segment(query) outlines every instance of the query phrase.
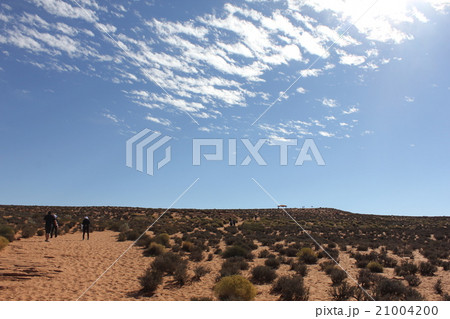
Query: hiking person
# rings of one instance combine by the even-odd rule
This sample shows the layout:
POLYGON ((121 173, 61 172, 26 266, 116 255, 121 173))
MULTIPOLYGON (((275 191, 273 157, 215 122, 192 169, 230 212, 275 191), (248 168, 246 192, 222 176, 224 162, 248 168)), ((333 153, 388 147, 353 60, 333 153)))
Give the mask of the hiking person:
POLYGON ((58 216, 56 214, 52 215, 54 216, 54 223, 52 225, 50 233, 50 238, 53 238, 53 233, 55 237, 56 238, 58 234, 57 233, 59 224, 58 226, 58 219, 57 221, 58 216))
POLYGON ((51 232, 53 226, 55 222, 55 218, 53 214, 49 211, 45 217, 44 216, 45 226, 45 241, 48 242, 49 240, 49 236, 51 232))
POLYGON ((85 233, 87 233, 87 240, 89 240, 89 231, 90 221, 88 216, 87 216, 83 219, 82 224, 83 235, 82 239, 84 240, 85 236, 85 233))

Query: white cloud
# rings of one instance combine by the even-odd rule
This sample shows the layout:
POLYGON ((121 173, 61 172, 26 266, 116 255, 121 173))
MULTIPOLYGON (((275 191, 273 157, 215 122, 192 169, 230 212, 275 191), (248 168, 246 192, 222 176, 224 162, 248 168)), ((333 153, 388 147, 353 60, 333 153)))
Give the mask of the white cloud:
POLYGON ((347 115, 350 114, 355 113, 359 111, 359 109, 355 107, 351 107, 347 110, 342 112, 344 113, 343 114, 347 115))
POLYGON ((344 50, 338 49, 335 51, 340 55, 340 59, 339 63, 341 64, 348 65, 359 65, 365 62, 365 57, 363 56, 359 56, 347 53, 344 50))
POLYGON ((321 103, 325 106, 332 107, 336 107, 337 105, 337 101, 334 99, 326 98, 324 97, 321 101, 321 103))
POLYGON ((115 115, 108 113, 103 113, 102 115, 106 118, 114 122, 114 123, 118 123, 119 121, 115 115))
POLYGON ((304 94, 308 91, 306 89, 302 87, 298 87, 296 90, 297 92, 301 94, 304 94))
POLYGON ((170 126, 172 124, 170 120, 166 119, 153 117, 149 115, 148 114, 145 118, 145 119, 153 122, 159 124, 166 126, 170 126))
POLYGON ((95 22, 97 19, 95 12, 88 8, 83 9, 79 7, 75 7, 63 1, 59 0, 31 0, 38 6, 43 7, 48 13, 56 15, 62 17, 76 19, 83 19, 89 22, 95 22))
POLYGON ((336 120, 337 119, 333 116, 325 116, 325 119, 328 121, 332 120, 336 120))
POLYGON ((319 76, 322 72, 322 70, 320 69, 305 69, 300 71, 300 75, 305 78, 310 76, 315 77, 319 76))
POLYGON ((415 101, 415 98, 414 97, 406 96, 404 98, 406 102, 411 103, 415 101))
POLYGON ((361 133, 362 136, 369 135, 373 135, 374 133, 374 131, 370 130, 366 130, 361 133))
POLYGON ((324 131, 319 131, 319 133, 321 136, 328 137, 334 137, 335 135, 336 134, 324 131))

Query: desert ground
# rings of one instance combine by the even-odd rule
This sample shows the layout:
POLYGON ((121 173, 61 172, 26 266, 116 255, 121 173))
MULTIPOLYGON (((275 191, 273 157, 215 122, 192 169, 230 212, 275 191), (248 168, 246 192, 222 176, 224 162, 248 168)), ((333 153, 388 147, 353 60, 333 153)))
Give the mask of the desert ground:
POLYGON ((448 300, 450 291, 448 217, 410 217, 363 215, 325 208, 303 209, 217 210, 170 209, 148 232, 144 232, 165 210, 159 209, 103 207, 68 207, 0 206, 0 231, 11 241, 0 250, 0 300, 256 300, 373 300, 448 300), (43 234, 43 217, 48 210, 58 214, 60 236, 45 243, 43 234), (231 278, 240 279, 232 285, 244 285, 248 294, 238 294, 222 289, 225 281, 231 278), (89 240, 82 240, 79 224, 85 215, 90 216, 92 228, 89 240), (286 211, 318 242, 313 242, 309 236, 287 216, 286 211))

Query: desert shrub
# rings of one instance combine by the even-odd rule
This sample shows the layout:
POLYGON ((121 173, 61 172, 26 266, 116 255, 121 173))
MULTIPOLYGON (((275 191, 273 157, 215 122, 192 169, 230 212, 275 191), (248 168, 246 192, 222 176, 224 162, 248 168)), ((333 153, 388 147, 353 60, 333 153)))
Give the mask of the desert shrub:
POLYGON ((429 262, 421 262, 419 266, 419 270, 422 276, 434 276, 435 272, 437 271, 437 267, 429 262))
POLYGON ((233 246, 227 247, 223 253, 223 255, 222 253, 223 258, 227 258, 240 256, 241 257, 248 258, 249 254, 248 250, 240 246, 234 245, 233 246))
POLYGON ((450 294, 446 293, 445 293, 442 298, 443 301, 450 301, 450 294))
POLYGON ((128 223, 124 222, 120 224, 119 223, 118 230, 120 232, 126 232, 130 230, 128 223))
POLYGON ((126 241, 127 237, 126 232, 120 232, 118 236, 118 241, 126 241))
POLYGON ((305 277, 307 273, 307 268, 306 264, 298 262, 296 263, 291 264, 291 270, 295 271, 297 274, 303 276, 301 277, 305 277))
POLYGON ((330 255, 332 259, 338 259, 339 255, 339 251, 336 249, 327 249, 326 253, 324 250, 323 250, 318 253, 318 257, 321 258, 330 258, 330 255))
POLYGON ((364 244, 361 244, 357 246, 357 251, 368 251, 368 246, 364 244))
POLYGON ((370 288, 374 280, 374 274, 369 270, 365 268, 359 271, 358 278, 358 283, 365 289, 366 289, 370 288))
POLYGON ((404 277, 408 275, 414 275, 417 273, 418 269, 417 265, 416 265, 413 263, 408 262, 404 262, 400 265, 395 267, 394 270, 395 274, 398 276, 402 276, 404 277))
POLYGON ((148 294, 149 293, 153 293, 162 282, 162 273, 153 269, 149 268, 148 268, 142 277, 139 278, 139 279, 142 289, 143 292, 148 294))
POLYGON ((292 247, 288 247, 290 248, 285 249, 285 252, 286 256, 291 257, 296 257, 297 253, 298 253, 298 249, 292 247))
POLYGON ((422 296, 414 289, 410 287, 406 287, 399 281, 394 279, 390 279, 382 277, 377 281, 375 286, 373 290, 374 294, 374 299, 381 301, 418 301, 423 300, 423 296, 422 296))
POLYGON ((0 251, 6 247, 9 243, 8 239, 2 236, 0 236, 0 251))
POLYGON ((194 268, 194 273, 193 280, 195 281, 199 281, 201 278, 202 277, 210 272, 210 269, 203 266, 198 266, 194 268))
POLYGON ((220 248, 218 248, 214 250, 214 254, 219 255, 222 253, 222 249, 220 248))
POLYGON ((154 241, 159 244, 164 245, 166 247, 170 247, 170 236, 166 233, 162 233, 158 235, 154 238, 154 241))
POLYGON ((13 228, 7 225, 1 225, 0 223, 0 236, 1 236, 5 238, 10 242, 14 241, 15 237, 15 232, 13 228))
POLYGON ((383 266, 378 263, 379 262, 372 261, 368 263, 367 268, 373 273, 382 273, 383 271, 383 266))
POLYGON ((450 270, 450 262, 448 261, 444 261, 441 263, 441 267, 442 266, 444 271, 446 271, 450 270))
POLYGON ((333 287, 329 292, 330 296, 336 301, 346 301, 353 297, 355 295, 355 291, 360 288, 354 286, 350 286, 345 280, 341 285, 337 287, 333 287))
POLYGON ((249 269, 249 263, 244 259, 246 258, 240 257, 231 257, 224 262, 227 263, 232 263, 237 264, 240 270, 245 270, 249 269))
POLYGON ((342 281, 346 279, 347 277, 347 275, 345 271, 336 267, 335 268, 331 270, 330 275, 333 285, 338 285, 342 283, 342 281))
POLYGON ((442 284, 442 280, 440 279, 438 279, 435 284, 434 287, 434 289, 437 294, 442 295, 443 293, 442 284))
POLYGON ((192 251, 189 256, 189 259, 195 262, 199 262, 203 260, 204 257, 203 252, 201 249, 197 248, 192 251))
POLYGON ((256 295, 256 290, 250 281, 241 276, 237 275, 229 276, 223 278, 218 282, 214 288, 214 291, 217 296, 219 300, 228 301, 234 300, 237 301, 248 301, 253 300, 256 295))
POLYGON ((186 262, 182 260, 180 256, 171 252, 167 252, 157 257, 156 257, 152 263, 152 267, 160 272, 169 274, 170 275, 174 273, 180 263, 186 262))
POLYGON ((38 235, 36 236, 43 236, 45 233, 44 229, 38 229, 36 234, 38 235))
POLYGON ((335 268, 336 264, 335 262, 331 261, 327 261, 320 263, 320 265, 319 265, 321 269, 322 270, 328 275, 330 275, 331 271, 335 268))
POLYGON ((188 241, 184 241, 181 246, 181 248, 183 251, 190 252, 194 249, 194 244, 192 242, 188 241))
POLYGON ((309 289, 304 286, 304 282, 302 277, 298 275, 292 276, 283 276, 278 279, 273 286, 271 290, 271 294, 280 294, 280 300, 289 301, 304 301, 308 300, 309 296, 309 289))
POLYGON ((207 261, 211 261, 213 258, 213 254, 211 253, 209 253, 207 259, 207 261))
POLYGON ((157 256, 161 255, 165 252, 165 248, 163 245, 152 242, 148 248, 144 250, 143 254, 145 255, 143 256, 157 256))
POLYGON ((145 234, 143 235, 142 235, 140 239, 136 242, 136 245, 142 247, 148 247, 151 243, 152 240, 151 239, 149 235, 145 234))
POLYGON ((269 258, 265 260, 265 265, 273 269, 278 269, 280 265, 280 261, 278 259, 274 258, 269 258))
POLYGON ((222 265, 220 272, 220 277, 225 277, 234 275, 238 275, 240 273, 240 269, 238 264, 225 261, 222 265))
POLYGON ((403 278, 408 282, 408 285, 412 287, 416 287, 420 285, 421 281, 420 278, 415 275, 407 275, 403 278))
POLYGON ((315 264, 317 261, 318 260, 317 255, 311 248, 302 248, 298 253, 297 255, 299 259, 299 261, 303 262, 306 264, 315 264))
POLYGON ((126 232, 126 239, 132 241, 134 241, 138 239, 141 233, 140 233, 136 230, 130 230, 126 232))
POLYGON ((28 238, 33 237, 36 233, 37 229, 35 225, 31 225, 27 224, 22 229, 22 237, 24 238, 28 238))
POLYGON ((258 256, 260 258, 267 258, 270 253, 269 250, 265 249, 261 251, 260 252, 258 256))
POLYGON ((187 268, 187 264, 186 262, 182 262, 178 264, 173 274, 175 282, 179 285, 182 286, 188 281, 187 268))
POLYGON ((256 266, 256 267, 252 269, 252 281, 257 284, 262 284, 271 283, 277 276, 275 270, 267 266, 256 266))

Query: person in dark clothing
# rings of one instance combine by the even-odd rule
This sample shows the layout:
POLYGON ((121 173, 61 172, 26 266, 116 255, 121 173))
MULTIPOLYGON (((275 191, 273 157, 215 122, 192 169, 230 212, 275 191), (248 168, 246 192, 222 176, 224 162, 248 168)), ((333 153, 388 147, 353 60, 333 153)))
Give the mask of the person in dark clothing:
POLYGON ((58 234, 57 235, 58 228, 59 224, 58 226, 57 216, 58 215, 54 214, 54 219, 55 217, 54 223, 52 225, 50 234, 50 238, 53 238, 53 234, 55 237, 56 238, 58 234))
POLYGON ((89 230, 90 222, 89 217, 86 216, 83 220, 82 223, 83 235, 82 239, 84 240, 85 236, 86 233, 87 235, 87 240, 89 240, 89 230))
POLYGON ((48 242, 49 240, 49 236, 53 226, 54 226, 55 220, 55 218, 53 214, 49 211, 47 215, 44 217, 45 225, 45 241, 48 242))

